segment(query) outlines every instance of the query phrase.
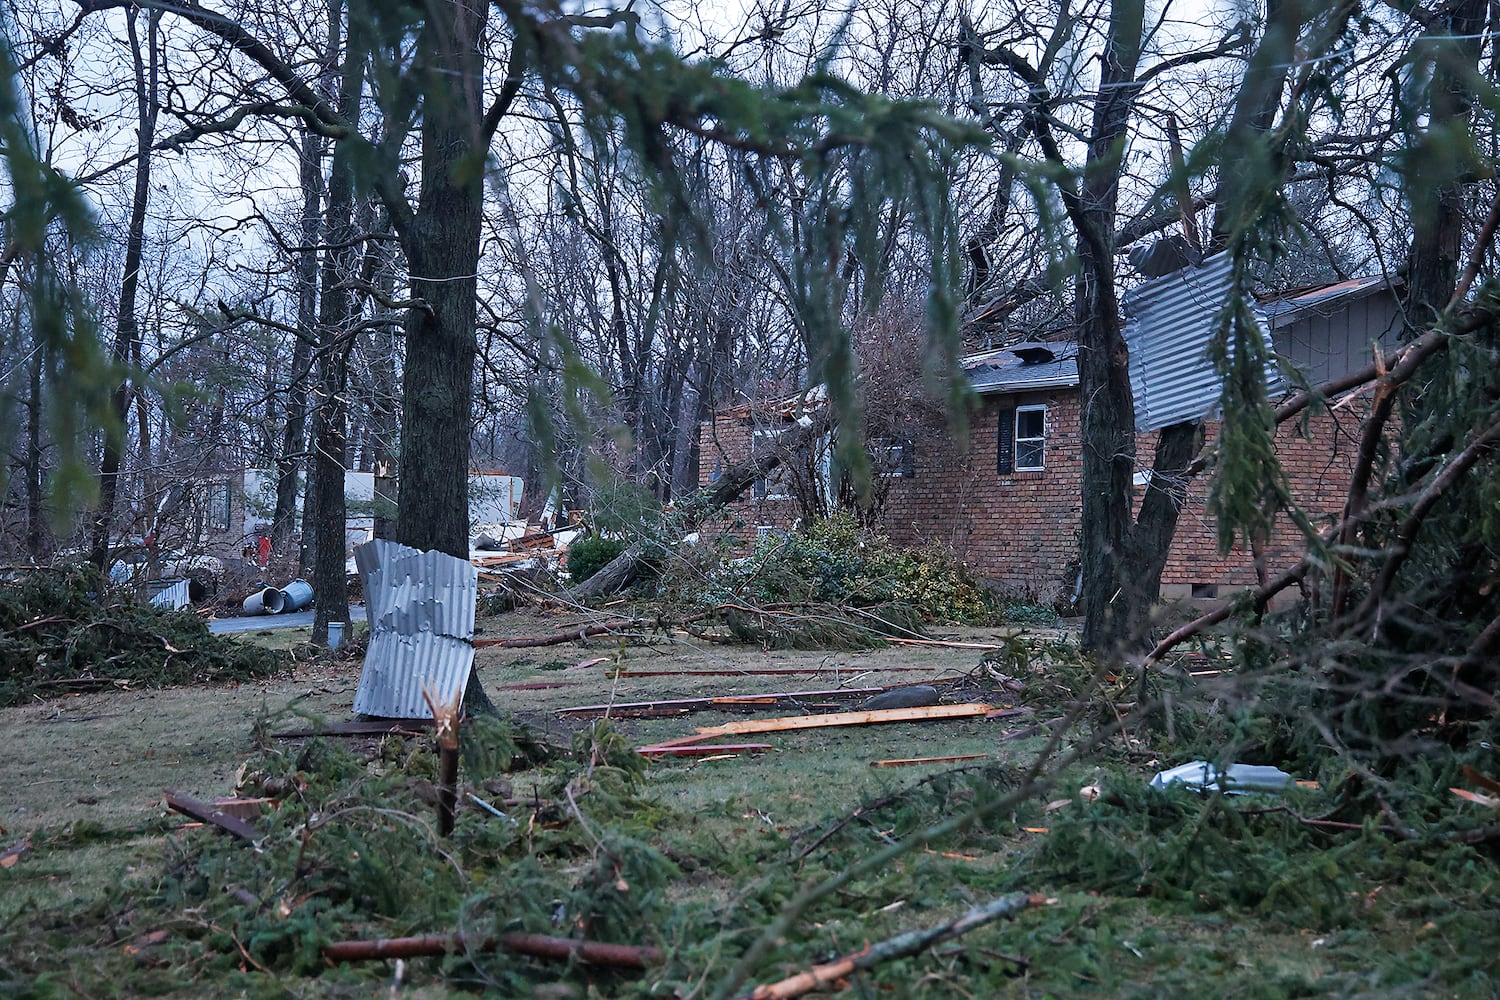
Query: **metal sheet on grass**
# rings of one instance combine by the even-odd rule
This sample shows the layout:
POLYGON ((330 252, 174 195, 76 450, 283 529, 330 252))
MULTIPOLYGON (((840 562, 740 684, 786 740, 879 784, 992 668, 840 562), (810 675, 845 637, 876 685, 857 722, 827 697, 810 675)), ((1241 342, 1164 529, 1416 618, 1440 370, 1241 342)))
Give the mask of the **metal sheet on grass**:
POLYGON ((472 666, 477 570, 470 562, 441 553, 418 550, 382 539, 355 547, 355 561, 364 581, 370 638, 354 705, 355 712, 387 718, 425 718, 431 714, 421 694, 426 686, 437 697, 450 700, 464 689, 472 666))

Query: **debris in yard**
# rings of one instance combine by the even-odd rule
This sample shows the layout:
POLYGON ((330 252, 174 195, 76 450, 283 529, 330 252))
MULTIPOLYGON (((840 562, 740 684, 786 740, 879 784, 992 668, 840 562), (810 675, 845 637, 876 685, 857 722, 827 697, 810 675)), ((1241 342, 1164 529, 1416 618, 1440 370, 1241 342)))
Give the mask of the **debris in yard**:
POLYGON ((419 735, 433 726, 432 719, 403 719, 397 720, 355 721, 331 724, 316 728, 285 731, 272 734, 274 739, 302 739, 320 737, 348 737, 394 735, 419 735))
POLYGON ((875 669, 864 667, 837 665, 831 667, 775 668, 696 670, 668 670, 660 671, 622 670, 611 673, 616 677, 629 677, 709 676, 730 678, 742 676, 787 675, 805 675, 826 673, 860 674, 872 672, 887 673, 916 672, 933 673, 934 669, 930 667, 893 667, 885 666, 875 669))
POLYGON ((911 685, 886 691, 868 699, 860 706, 862 710, 877 710, 920 707, 937 705, 941 699, 940 693, 931 685, 911 685))
POLYGON ((641 702, 588 705, 568 707, 555 710, 556 714, 573 716, 610 714, 620 718, 625 713, 640 710, 681 709, 699 709, 762 705, 775 705, 785 701, 795 702, 808 699, 833 699, 880 693, 889 689, 880 687, 853 688, 786 692, 759 695, 705 697, 641 702))
POLYGON ((220 810, 214 806, 169 790, 164 795, 165 802, 170 809, 214 826, 248 842, 252 842, 257 838, 253 828, 243 820, 220 810))
POLYGON ((831 963, 815 966, 810 970, 776 983, 757 986, 748 996, 749 1000, 788 1000, 816 991, 834 988, 853 973, 889 961, 912 956, 1001 918, 1014 916, 1030 907, 1045 905, 1051 901, 1041 895, 1013 894, 974 908, 950 922, 930 928, 900 934, 831 963))
POLYGON ((0 868, 8 869, 15 866, 21 857, 32 849, 32 840, 28 837, 13 845, 0 854, 0 868))
MULTIPOLYGON (((584 626, 547 635, 534 637, 492 638, 475 639, 472 644, 476 648, 529 648, 581 641, 588 638, 607 634, 634 627, 639 624, 631 620, 619 619, 599 624, 584 626)), ((592 662, 606 662, 603 658, 592 662)))
POLYGON ((355 547, 354 554, 364 585, 370 639, 353 705, 355 713, 383 718, 417 719, 429 716, 422 693, 428 688, 445 703, 465 691, 474 656, 473 638, 478 574, 471 562, 436 551, 422 551, 378 538, 355 547))
POLYGON ((259 816, 274 800, 268 797, 250 798, 226 797, 216 797, 212 803, 212 808, 227 815, 249 822, 259 816))
POLYGON ((697 728, 697 734, 702 737, 883 723, 948 719, 982 716, 992 710, 992 706, 983 703, 849 712, 824 715, 809 715, 733 722, 714 727, 697 728))
POLYGON ((518 932, 506 933, 496 937, 460 934, 432 935, 402 938, 336 942, 323 946, 322 953, 331 963, 431 956, 478 951, 504 950, 531 956, 584 962, 589 964, 623 968, 643 968, 662 960, 662 952, 654 947, 606 943, 518 932))
POLYGON ((885 767, 908 766, 937 763, 958 762, 986 758, 988 754, 974 754, 932 757, 880 760, 871 762, 872 767, 885 767))
POLYGON ((1150 782, 1151 787, 1161 789, 1173 785, 1180 785, 1195 791, 1222 790, 1229 794, 1244 794, 1252 792, 1278 792, 1295 783, 1292 775, 1271 766, 1233 763, 1221 773, 1213 764, 1199 760, 1157 773, 1150 782))
POLYGON ((773 748, 770 744, 751 743, 747 744, 706 744, 671 746, 660 745, 637 748, 639 754, 650 757, 659 756, 701 756, 719 753, 734 754, 745 752, 759 753, 773 748))

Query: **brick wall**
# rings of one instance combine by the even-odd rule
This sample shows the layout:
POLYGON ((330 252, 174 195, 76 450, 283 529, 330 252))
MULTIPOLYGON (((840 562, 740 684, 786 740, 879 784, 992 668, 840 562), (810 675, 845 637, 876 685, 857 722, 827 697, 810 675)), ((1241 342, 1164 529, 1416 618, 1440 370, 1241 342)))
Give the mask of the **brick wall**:
MULTIPOLYGON (((892 539, 902 544, 938 543, 948 547, 980 577, 1048 599, 1071 592, 1076 583, 1082 474, 1079 429, 1079 396, 1075 388, 985 398, 960 441, 947 436, 917 443, 911 476, 890 480, 881 520, 892 539), (1046 406, 1045 469, 1002 473, 997 469, 1000 412, 1037 404, 1046 406)), ((1282 426, 1277 435, 1278 452, 1295 496, 1320 529, 1338 518, 1355 447, 1358 414, 1312 417, 1305 437, 1296 426, 1282 426)), ((1207 481, 1192 482, 1163 577, 1163 597, 1207 596, 1256 583, 1251 554, 1238 547, 1222 558, 1218 555, 1215 527, 1205 509, 1207 481)), ((753 423, 747 415, 721 414, 700 428, 702 483, 710 483, 716 467, 724 468, 749 456, 753 423)), ((748 496, 733 512, 746 523, 734 535, 746 541, 753 539, 756 525, 791 527, 800 511, 794 500, 754 500, 748 496)), ((1267 549, 1266 565, 1271 577, 1291 564, 1302 552, 1297 531, 1283 515, 1267 549)), ((1156 436, 1142 434, 1137 453, 1149 464, 1156 436)))

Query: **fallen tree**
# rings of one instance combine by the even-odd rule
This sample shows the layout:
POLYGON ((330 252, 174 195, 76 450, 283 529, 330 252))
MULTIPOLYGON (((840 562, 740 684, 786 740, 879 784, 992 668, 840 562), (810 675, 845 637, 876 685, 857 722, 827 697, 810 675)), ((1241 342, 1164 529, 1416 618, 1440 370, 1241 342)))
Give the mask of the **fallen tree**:
MULTIPOLYGON (((801 417, 794 426, 777 436, 767 453, 757 458, 731 466, 714 482, 691 495, 678 506, 684 512, 675 527, 685 534, 692 531, 712 512, 739 498, 757 481, 781 464, 784 457, 798 452, 829 431, 832 425, 832 415, 826 406, 801 417)), ((651 538, 643 538, 636 541, 586 580, 571 588, 566 595, 567 599, 578 602, 618 592, 634 580, 660 543, 651 538)))

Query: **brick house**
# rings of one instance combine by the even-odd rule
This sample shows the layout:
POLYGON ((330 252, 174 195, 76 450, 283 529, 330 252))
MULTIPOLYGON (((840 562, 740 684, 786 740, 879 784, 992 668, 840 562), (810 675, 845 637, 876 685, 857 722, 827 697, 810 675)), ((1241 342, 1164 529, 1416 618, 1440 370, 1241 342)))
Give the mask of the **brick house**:
MULTIPOLYGON (((903 544, 940 543, 952 549, 976 574, 999 585, 1049 600, 1076 592, 1081 504, 1080 400, 1076 344, 1022 343, 965 358, 964 367, 980 401, 960 436, 937 430, 876 441, 874 452, 880 491, 879 524, 892 539, 903 544)), ((1393 344, 1400 330, 1400 311, 1391 283, 1377 278, 1280 294, 1261 303, 1269 340, 1285 365, 1316 383, 1366 364, 1371 341, 1393 344)), ((1279 457, 1296 498, 1319 528, 1333 522, 1340 514, 1356 447, 1361 401, 1352 398, 1302 423, 1285 424, 1276 434, 1279 457)), ((1206 480, 1190 482, 1161 585, 1163 598, 1211 598, 1257 582, 1252 556, 1239 548, 1219 557, 1214 524, 1205 509, 1206 480)), ((714 479, 714 470, 749 457, 792 418, 793 406, 721 410, 699 428, 704 483, 714 479)), ((828 468, 826 457, 814 455, 762 483, 732 511, 750 529, 788 528, 798 521, 803 509, 786 479, 828 468)), ((1273 576, 1301 555, 1300 535, 1283 514, 1265 552, 1265 567, 1273 576)), ((1137 453, 1148 465, 1155 445, 1155 431, 1139 434, 1137 453)), ((1148 473, 1136 475, 1138 502, 1148 473)), ((1207 421, 1211 441, 1218 423, 1207 421)))

